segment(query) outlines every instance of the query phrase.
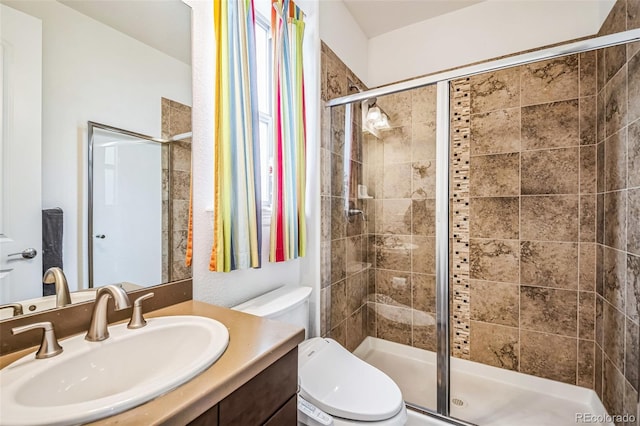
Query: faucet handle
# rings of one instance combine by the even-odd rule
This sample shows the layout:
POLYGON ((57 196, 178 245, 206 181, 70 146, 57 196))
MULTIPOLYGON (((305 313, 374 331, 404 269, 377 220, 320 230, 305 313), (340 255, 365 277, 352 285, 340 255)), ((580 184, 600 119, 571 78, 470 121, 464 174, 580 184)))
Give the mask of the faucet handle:
POLYGON ((133 329, 141 328, 146 325, 146 321, 143 316, 142 305, 142 301, 150 298, 154 296, 154 292, 150 292, 138 298, 134 301, 134 305, 132 315, 130 320, 126 328, 133 329))
POLYGON ((63 349, 59 344, 56 338, 53 325, 51 322, 46 321, 13 328, 11 330, 13 335, 19 334, 28 331, 38 329, 44 329, 43 337, 39 348, 35 357, 37 359, 43 359, 55 356, 61 353, 63 349))

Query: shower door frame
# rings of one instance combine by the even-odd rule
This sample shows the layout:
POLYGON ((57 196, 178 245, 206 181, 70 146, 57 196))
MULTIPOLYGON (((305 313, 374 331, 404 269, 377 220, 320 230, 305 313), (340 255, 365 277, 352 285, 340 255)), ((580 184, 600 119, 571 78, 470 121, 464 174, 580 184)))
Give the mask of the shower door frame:
MULTIPOLYGON (((465 426, 472 424, 463 420, 450 417, 450 358, 449 277, 449 232, 450 138, 450 86, 452 81, 480 74, 605 48, 640 41, 640 28, 603 36, 595 37, 522 54, 421 77, 333 99, 325 102, 325 107, 331 107, 345 105, 349 111, 353 103, 373 98, 435 84, 437 85, 436 132, 436 289, 437 387, 437 409, 435 410, 409 403, 405 405, 450 424, 465 426)), ((347 131, 350 124, 345 119, 345 138, 349 135, 347 131)))

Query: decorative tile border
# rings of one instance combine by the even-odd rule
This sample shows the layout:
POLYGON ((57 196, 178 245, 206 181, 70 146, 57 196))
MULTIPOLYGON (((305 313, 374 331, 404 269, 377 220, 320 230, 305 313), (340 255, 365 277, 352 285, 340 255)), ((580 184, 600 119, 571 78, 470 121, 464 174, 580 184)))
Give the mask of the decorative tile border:
POLYGON ((470 82, 467 78, 452 82, 451 88, 452 92, 451 99, 452 118, 451 131, 451 154, 452 158, 451 177, 451 186, 452 208, 451 214, 453 226, 452 243, 451 282, 452 287, 451 314, 453 328, 452 345, 452 356, 468 360, 470 355, 469 346, 470 307, 469 286, 469 187, 470 133, 470 82))

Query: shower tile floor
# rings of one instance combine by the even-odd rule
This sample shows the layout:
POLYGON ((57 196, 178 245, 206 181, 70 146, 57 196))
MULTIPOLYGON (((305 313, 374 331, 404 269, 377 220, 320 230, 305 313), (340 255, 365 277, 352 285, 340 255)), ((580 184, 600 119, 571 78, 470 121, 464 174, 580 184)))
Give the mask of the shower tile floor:
MULTIPOLYGON (((605 417, 606 412, 595 392, 579 387, 497 368, 478 363, 453 358, 451 362, 451 416, 482 426, 574 426, 581 423, 593 425, 614 425, 606 422, 581 421, 577 416, 585 414, 605 417)), ((363 343, 354 351, 355 355, 386 373, 397 383, 403 394, 405 401, 433 409, 436 405, 436 358, 435 353, 367 336, 363 343)), ((444 424, 419 415, 411 415, 408 425, 423 426, 444 424)))

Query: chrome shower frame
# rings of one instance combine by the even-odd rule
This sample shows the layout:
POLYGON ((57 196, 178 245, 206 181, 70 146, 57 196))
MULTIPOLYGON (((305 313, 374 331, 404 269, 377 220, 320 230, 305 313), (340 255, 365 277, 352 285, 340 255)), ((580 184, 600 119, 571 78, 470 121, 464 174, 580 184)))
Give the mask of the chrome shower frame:
MULTIPOLYGON (((437 409, 435 410, 408 403, 408 407, 451 424, 465 426, 471 423, 450 417, 450 358, 449 279, 449 200, 450 166, 449 156, 450 142, 450 123, 449 119, 450 103, 450 85, 453 80, 527 64, 634 42, 640 41, 640 28, 609 35, 601 36, 522 54, 421 77, 337 98, 326 102, 325 107, 347 105, 347 109, 352 103, 430 85, 437 84, 436 151, 436 304, 437 344, 437 409)), ((345 131, 345 137, 351 133, 345 131)))
MULTIPOLYGON (((171 169, 172 159, 172 154, 171 143, 180 140, 191 137, 191 132, 177 135, 169 139, 161 139, 108 125, 90 121, 88 121, 88 217, 88 288, 94 288, 93 259, 93 200, 93 139, 94 129, 99 129, 160 144, 166 144, 168 147, 168 168, 171 169)), ((168 223, 168 271, 169 281, 171 281, 171 274, 173 259, 172 241, 173 237, 172 226, 172 221, 169 216, 168 223)), ((172 197, 168 197, 168 215, 171 216, 173 209, 172 197)), ((171 173, 168 173, 167 187, 171 190, 171 173)))

